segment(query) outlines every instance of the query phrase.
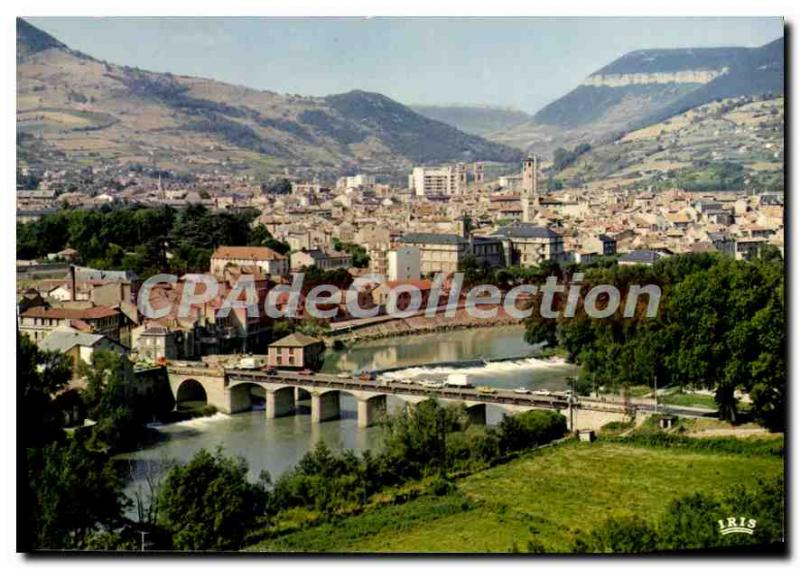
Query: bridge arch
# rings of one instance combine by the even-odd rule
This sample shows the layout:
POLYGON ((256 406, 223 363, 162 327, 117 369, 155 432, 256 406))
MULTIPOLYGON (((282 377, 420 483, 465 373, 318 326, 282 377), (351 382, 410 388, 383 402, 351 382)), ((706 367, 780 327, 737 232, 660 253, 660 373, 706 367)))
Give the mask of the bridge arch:
POLYGON ((206 390, 200 381, 190 378, 181 382, 178 386, 175 397, 177 410, 190 408, 208 404, 208 396, 206 390))
POLYGON ((235 413, 260 408, 266 407, 267 392, 264 386, 250 382, 242 382, 229 386, 230 410, 231 413, 235 413))

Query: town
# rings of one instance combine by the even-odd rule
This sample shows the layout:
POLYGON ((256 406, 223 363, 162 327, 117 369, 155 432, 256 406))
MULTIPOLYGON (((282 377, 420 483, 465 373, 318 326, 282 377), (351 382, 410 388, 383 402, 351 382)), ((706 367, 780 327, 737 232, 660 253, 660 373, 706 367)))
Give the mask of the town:
MULTIPOLYGON (((602 42, 581 55, 525 39, 552 30, 546 20, 499 21, 496 42, 507 46, 466 90, 458 72, 414 51, 436 28, 461 47, 451 61, 471 68, 463 54, 478 46, 488 59, 493 40, 460 29, 481 20, 309 19, 207 19, 201 26, 226 31, 229 71, 244 72, 241 85, 223 82, 209 59, 207 79, 177 73, 187 61, 162 50, 176 72, 151 71, 104 58, 107 44, 92 42, 110 29, 105 19, 17 18, 16 314, 20 522, 20 551, 179 551, 599 554, 784 552, 786 403, 784 45, 779 18, 747 18, 759 35, 736 35, 732 22, 675 21, 699 46, 672 30, 669 48, 643 46, 624 19, 595 19, 599 37, 617 37, 630 51, 621 56, 602 42), (391 54, 329 50, 356 24, 369 32, 361 40, 396 33, 421 76, 389 82, 391 54), (343 94, 324 82, 349 57, 398 100, 355 83, 343 94), (527 50, 539 75, 560 56, 570 77, 521 84, 510 55, 527 50), (476 96, 524 101, 536 114, 502 106, 431 104, 473 90, 476 96), (320 84, 302 96, 277 69, 286 63, 320 84), (299 57, 278 39, 290 28, 305 44, 299 57), (711 45, 706 26, 716 27, 737 48, 711 45), (451 78, 431 90, 430 71, 451 78), (571 66, 598 70, 580 78, 571 66)), ((198 22, 119 19, 119 43, 147 53, 139 38, 200 37, 198 22)), ((640 24, 656 37, 656 20, 640 24)))
MULTIPOLYGON (((36 212, 58 209, 60 202, 76 207, 187 207, 198 203, 213 212, 251 209, 262 212, 251 224, 261 226, 288 248, 282 254, 268 247, 221 245, 214 250, 206 271, 222 285, 219 294, 180 319, 176 315, 185 279, 153 291, 153 303, 175 304, 173 314, 152 320, 138 312, 135 300, 143 279, 130 271, 84 268, 77 250, 49 251, 45 259, 17 260, 19 330, 39 344, 57 330, 56 336, 105 346, 110 341, 149 360, 184 359, 230 351, 249 352, 263 346, 269 318, 264 310, 254 319, 237 308, 220 320, 215 316, 236 276, 253 275, 262 295, 276 285, 291 284, 291 274, 313 267, 322 271, 346 270, 353 278, 374 273, 387 279, 377 288, 365 291, 364 306, 384 309, 389 290, 411 284, 429 293, 435 275, 451 275, 471 263, 480 268, 536 267, 545 262, 589 266, 608 258, 622 265, 651 265, 660 258, 689 253, 718 252, 740 260, 752 259, 771 246, 783 255, 784 211, 782 195, 767 193, 752 195, 725 192, 702 194, 674 189, 658 193, 606 190, 591 192, 574 190, 548 191, 541 189, 538 158, 526 158, 519 173, 485 182, 480 164, 413 169, 407 188, 393 188, 365 175, 339 178, 333 187, 307 182, 289 182, 287 194, 269 195, 241 180, 210 180, 179 189, 156 181, 131 178, 128 190, 108 190, 93 199, 79 192, 62 193, 56 181, 42 180, 49 190, 20 191, 18 218, 24 222, 36 212), (96 336, 90 340, 73 332, 96 336)), ((342 327, 348 311, 343 310, 333 327, 342 327)), ((329 303, 344 306, 344 291, 329 303)))

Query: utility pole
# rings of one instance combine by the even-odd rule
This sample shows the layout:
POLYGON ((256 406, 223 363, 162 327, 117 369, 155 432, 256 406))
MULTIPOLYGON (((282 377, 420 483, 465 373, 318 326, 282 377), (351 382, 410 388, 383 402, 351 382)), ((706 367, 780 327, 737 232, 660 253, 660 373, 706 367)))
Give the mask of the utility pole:
POLYGON ((150 533, 149 532, 141 530, 139 530, 139 532, 141 536, 141 551, 144 552, 145 550, 145 536, 150 533))
POLYGON ((655 372, 653 372, 654 397, 654 413, 658 413, 658 405, 657 380, 657 376, 655 372))

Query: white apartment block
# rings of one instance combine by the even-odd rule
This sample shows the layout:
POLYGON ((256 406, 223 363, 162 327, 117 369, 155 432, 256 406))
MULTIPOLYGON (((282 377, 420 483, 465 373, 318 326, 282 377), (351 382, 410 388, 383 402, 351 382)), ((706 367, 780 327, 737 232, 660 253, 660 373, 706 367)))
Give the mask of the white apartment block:
POLYGON ((421 259, 420 250, 414 247, 404 246, 387 253, 387 272, 388 280, 392 281, 401 280, 416 280, 420 278, 421 259))
POLYGON ((372 187, 376 184, 376 180, 375 176, 363 174, 357 174, 359 175, 342 177, 337 180, 337 189, 342 190, 346 190, 354 188, 366 187, 367 188, 372 187))
POLYGON ((415 167, 409 177, 409 188, 416 195, 422 197, 436 197, 456 195, 466 188, 467 179, 466 168, 462 163, 455 166, 443 166, 434 168, 424 167, 415 167))

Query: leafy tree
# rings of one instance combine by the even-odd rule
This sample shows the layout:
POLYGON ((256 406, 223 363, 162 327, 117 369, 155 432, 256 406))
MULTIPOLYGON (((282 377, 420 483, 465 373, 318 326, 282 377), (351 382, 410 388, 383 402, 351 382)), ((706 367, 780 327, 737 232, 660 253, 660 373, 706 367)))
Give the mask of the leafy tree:
MULTIPOLYGON (((774 431, 783 428, 785 391, 784 270, 782 260, 773 258, 747 262, 734 260, 718 254, 677 255, 648 267, 596 267, 586 269, 581 289, 583 295, 596 284, 613 285, 624 294, 634 284, 643 286, 655 283, 661 290, 661 300, 656 318, 645 318, 648 296, 639 296, 633 318, 624 317, 625 297, 616 312, 603 319, 590 319, 579 304, 574 317, 565 317, 563 311, 565 294, 557 294, 553 307, 562 313, 558 319, 544 319, 535 308, 526 325, 526 341, 533 343, 544 341, 564 347, 570 359, 582 366, 581 378, 592 377, 598 386, 624 390, 628 385, 656 382, 660 386, 705 387, 714 391, 721 417, 733 422, 739 418, 736 390, 750 390, 753 418, 774 431)), ((564 274, 561 281, 567 285, 570 277, 564 274)))
POLYGON ((369 266, 370 258, 366 250, 363 246, 353 243, 342 242, 336 238, 334 238, 333 242, 335 251, 343 251, 351 255, 352 257, 353 266, 359 268, 364 268, 369 266))
POLYGON ((23 537, 25 550, 51 549, 82 549, 89 545, 87 540, 94 532, 112 529, 124 524, 122 513, 127 505, 127 500, 122 491, 124 484, 112 461, 102 454, 88 451, 80 440, 72 440, 63 444, 53 443, 48 446, 26 450, 27 486, 22 510, 24 520, 23 537))
POLYGON ((138 379, 134 376, 132 365, 127 357, 110 351, 99 351, 93 357, 92 366, 83 365, 81 371, 88 385, 82 394, 88 416, 96 422, 91 433, 90 445, 118 450, 134 448, 148 435, 144 423, 158 417, 163 417, 173 408, 174 400, 165 381, 138 379), (152 388, 146 390, 144 385, 136 385, 151 380, 152 388))
POLYGON ((284 177, 280 179, 271 181, 270 182, 262 183, 261 188, 262 192, 266 194, 285 195, 291 193, 292 185, 290 181, 284 177))
POLYGON ((610 518, 600 527, 592 531, 588 539, 577 538, 573 548, 573 552, 586 553, 638 553, 654 551, 657 547, 658 537, 655 530, 647 522, 635 516, 620 518, 610 518))
POLYGON ((172 533, 173 544, 176 549, 200 551, 210 550, 223 551, 239 550, 243 546, 246 533, 253 527, 258 516, 264 514, 267 497, 265 481, 255 484, 248 481, 247 476, 248 467, 244 459, 225 457, 220 448, 213 454, 203 449, 196 453, 189 463, 183 466, 176 466, 167 474, 158 497, 159 509, 158 513, 161 525, 172 533))
POLYGON ((290 251, 290 247, 287 243, 274 238, 267 228, 263 224, 259 224, 252 230, 249 245, 268 247, 276 252, 285 256, 290 251))
POLYGON ((521 414, 504 416, 498 427, 500 449, 504 452, 512 452, 547 443, 564 436, 566 432, 566 418, 557 412, 532 410, 521 414))
POLYGON ((398 415, 384 425, 383 448, 382 458, 386 471, 400 480, 417 478, 422 475, 444 472, 449 465, 447 443, 449 434, 456 431, 464 431, 469 424, 469 420, 463 407, 443 406, 434 399, 428 399, 398 415))
POLYGON ((363 504, 371 492, 375 489, 377 481, 372 477, 367 475, 367 465, 371 463, 369 456, 363 461, 352 451, 348 450, 340 454, 335 454, 321 441, 310 452, 306 453, 294 469, 279 478, 271 494, 270 507, 271 511, 300 506, 322 512, 331 513, 352 504, 363 504))
POLYGON ((23 445, 27 448, 38 447, 63 438, 63 419, 55 397, 66 385, 71 378, 72 368, 68 357, 58 353, 40 351, 27 336, 17 334, 17 382, 20 405, 21 432, 23 445))

